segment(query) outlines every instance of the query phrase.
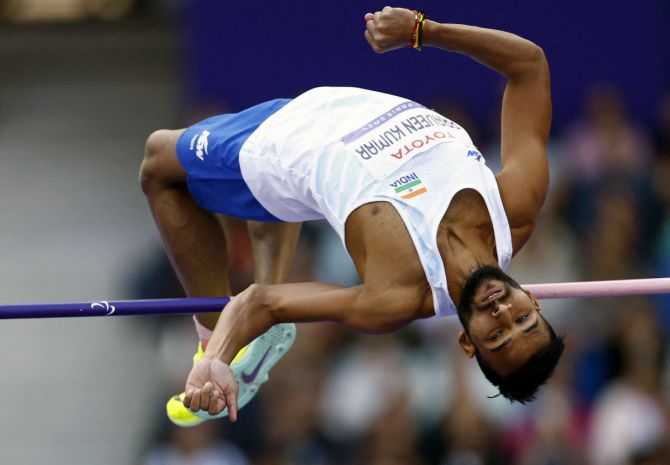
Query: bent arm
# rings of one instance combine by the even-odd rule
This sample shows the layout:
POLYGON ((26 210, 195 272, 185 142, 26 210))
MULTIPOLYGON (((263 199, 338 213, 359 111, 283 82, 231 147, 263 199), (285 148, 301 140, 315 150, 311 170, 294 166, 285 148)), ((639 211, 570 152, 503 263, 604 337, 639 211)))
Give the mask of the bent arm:
MULTIPOLYGON (((547 192, 549 179, 546 149, 551 121, 551 105, 549 68, 542 49, 530 41, 508 32, 458 24, 443 24, 427 19, 424 28, 423 40, 424 45, 466 55, 505 76, 508 81, 503 98, 501 120, 501 142, 502 170, 497 176, 500 192, 515 240, 514 249, 518 250, 531 232, 547 192)), ((365 36, 375 52, 381 53, 405 46, 409 41, 414 23, 414 13, 407 9, 386 7, 380 12, 367 14, 365 36)))
POLYGON ((512 228, 530 228, 529 234, 545 198, 548 187, 549 174, 546 150, 551 121, 551 105, 549 68, 542 49, 528 40, 507 32, 462 25, 444 24, 427 21, 425 37, 426 44, 466 55, 504 75, 508 80, 503 99, 501 119, 501 143, 502 169, 497 177, 503 202, 512 228))
POLYGON ((205 356, 216 357, 228 365, 240 349, 262 334, 275 324, 286 322, 332 321, 360 331, 375 333, 387 332, 397 328, 416 318, 417 303, 410 294, 405 294, 402 289, 383 293, 372 292, 363 285, 348 288, 332 284, 309 282, 300 283, 269 285, 261 285, 255 284, 234 298, 223 311, 205 351, 205 356))

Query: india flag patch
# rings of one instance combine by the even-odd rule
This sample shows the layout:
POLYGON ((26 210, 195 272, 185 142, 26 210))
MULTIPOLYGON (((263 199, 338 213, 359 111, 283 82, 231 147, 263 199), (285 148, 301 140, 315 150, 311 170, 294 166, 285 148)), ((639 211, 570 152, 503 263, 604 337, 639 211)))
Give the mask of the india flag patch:
POLYGON ((418 178, 410 182, 395 188, 395 192, 401 195, 401 198, 405 199, 409 199, 418 196, 427 192, 427 188, 423 185, 421 180, 418 178))

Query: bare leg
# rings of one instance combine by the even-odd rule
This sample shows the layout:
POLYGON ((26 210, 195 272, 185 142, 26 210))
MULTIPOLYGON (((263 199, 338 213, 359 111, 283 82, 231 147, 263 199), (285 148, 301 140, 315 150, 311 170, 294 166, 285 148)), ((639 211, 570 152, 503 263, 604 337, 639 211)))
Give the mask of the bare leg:
MULTIPOLYGON (((213 213, 204 210, 195 203, 187 189, 186 182, 186 174, 178 160, 175 148, 177 140, 183 130, 172 131, 164 130, 153 133, 147 141, 145 155, 140 172, 140 183, 145 194, 162 238, 164 246, 178 277, 188 296, 228 296, 231 292, 227 269, 227 255, 225 238, 220 224, 213 213)), ((219 313, 199 315, 198 320, 206 326, 213 329, 219 313)))
POLYGON ((255 266, 255 282, 266 284, 282 283, 287 279, 291 266, 301 227, 301 223, 279 223, 252 221, 248 221, 247 224, 251 239, 255 266))

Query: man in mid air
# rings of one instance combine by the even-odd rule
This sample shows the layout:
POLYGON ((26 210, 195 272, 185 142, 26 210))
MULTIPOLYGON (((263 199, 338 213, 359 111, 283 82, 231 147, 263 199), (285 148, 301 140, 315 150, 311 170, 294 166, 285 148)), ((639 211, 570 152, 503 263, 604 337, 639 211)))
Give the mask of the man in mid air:
POLYGON ((315 88, 295 98, 269 101, 238 113, 215 116, 186 129, 157 131, 149 137, 140 180, 174 267, 189 296, 230 295, 226 258, 226 244, 220 220, 227 215, 248 220, 256 264, 256 283, 237 295, 219 315, 200 316, 196 323, 204 349, 188 377, 184 396, 172 398, 172 420, 185 426, 226 414, 235 422, 238 408, 252 398, 273 364, 285 353, 294 338, 293 322, 334 321, 369 334, 393 331, 417 319, 457 314, 464 327, 458 338, 465 355, 476 358, 486 377, 511 401, 528 402, 551 374, 563 350, 563 343, 540 314, 539 303, 504 272, 514 254, 520 250, 531 235, 548 188, 547 141, 551 117, 549 70, 542 50, 532 42, 506 32, 463 25, 437 23, 412 10, 388 7, 366 15, 365 37, 375 52, 382 53, 408 45, 430 46, 468 56, 507 77, 501 116, 501 171, 494 176, 463 127, 444 116, 401 97, 355 88, 315 88), (324 218, 335 228, 355 265, 362 284, 350 287, 315 282, 284 284, 297 239, 300 222, 324 218))

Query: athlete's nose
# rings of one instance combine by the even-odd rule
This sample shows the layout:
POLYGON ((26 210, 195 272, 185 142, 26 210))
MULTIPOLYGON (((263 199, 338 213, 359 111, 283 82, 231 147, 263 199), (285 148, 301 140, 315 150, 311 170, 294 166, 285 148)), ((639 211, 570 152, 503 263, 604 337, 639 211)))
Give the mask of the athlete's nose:
POLYGON ((498 303, 492 311, 492 315, 493 317, 498 319, 502 317, 509 317, 509 311, 511 307, 511 304, 498 303))

